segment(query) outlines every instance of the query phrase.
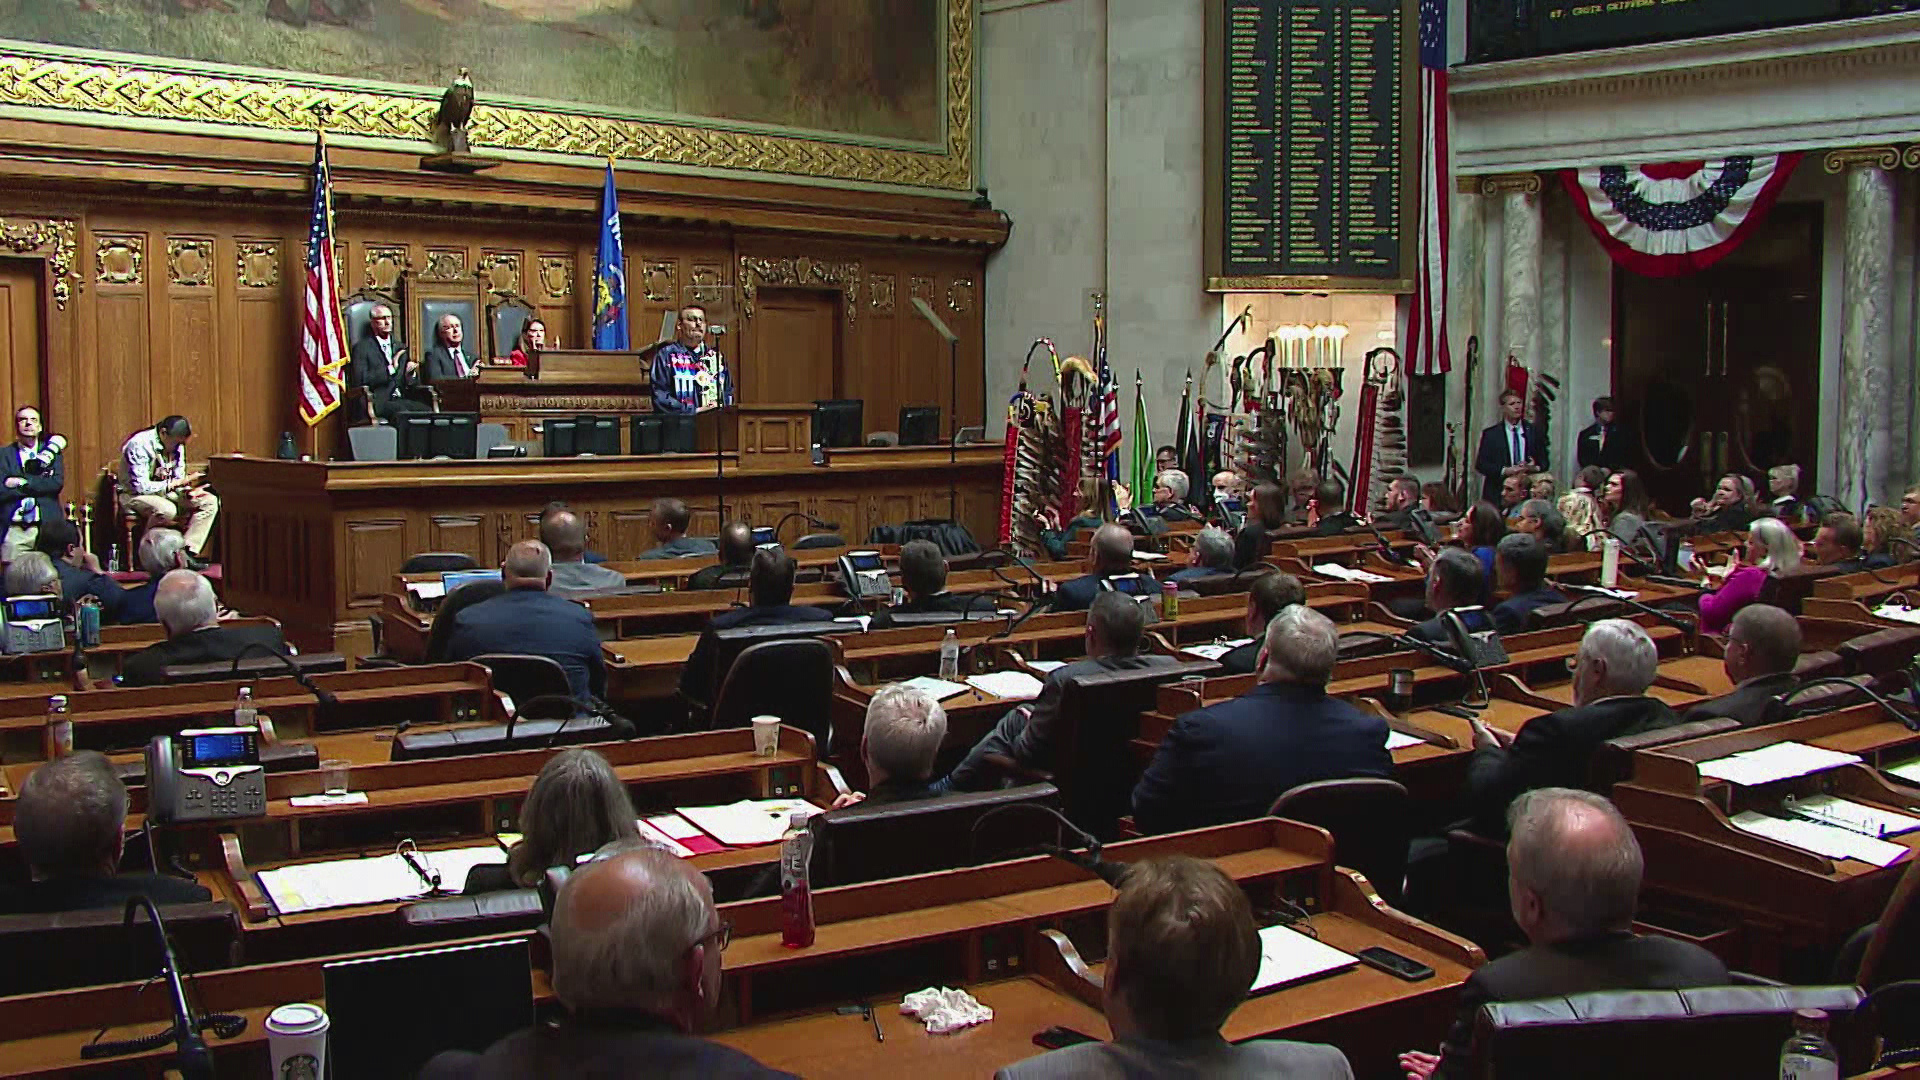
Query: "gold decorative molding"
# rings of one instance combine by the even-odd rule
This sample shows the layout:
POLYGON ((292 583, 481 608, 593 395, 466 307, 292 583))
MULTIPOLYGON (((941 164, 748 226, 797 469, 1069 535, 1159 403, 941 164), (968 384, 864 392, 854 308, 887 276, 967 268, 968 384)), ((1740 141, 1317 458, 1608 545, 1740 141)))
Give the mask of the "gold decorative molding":
POLYGON ((467 264, 467 250, 460 248, 428 248, 426 255, 426 267, 419 275, 420 281, 445 282, 462 282, 468 277, 467 264))
POLYGON ((573 277, 573 260, 571 256, 555 254, 543 254, 538 256, 538 277, 547 297, 553 300, 565 299, 572 295, 573 277))
POLYGON ((1889 171, 1900 167, 1902 159, 1901 152, 1893 146, 1880 145, 1876 146, 1847 147, 1830 150, 1824 157, 1824 170, 1830 174, 1838 174, 1853 168, 1873 168, 1889 171))
POLYGON ((17 219, 0 217, 0 247, 16 255, 36 255, 46 259, 49 268, 50 290, 57 311, 64 311, 74 292, 83 287, 84 279, 77 265, 76 221, 69 219, 17 219))
POLYGON ((892 275, 879 275, 868 278, 870 308, 880 315, 892 315, 895 310, 895 295, 896 281, 892 275))
POLYGON ((949 310, 955 313, 966 313, 972 309, 974 302, 974 282, 967 278, 957 278, 947 288, 946 304, 949 310))
POLYGON ((649 261, 644 264, 641 277, 644 295, 648 301, 657 302, 671 301, 676 295, 677 264, 671 261, 649 261))
POLYGON ((271 240, 255 241, 242 240, 237 243, 236 264, 237 283, 244 289, 263 289, 278 286, 280 279, 280 246, 278 241, 271 240))
POLYGON ((1920 169, 1920 144, 1916 144, 1905 149, 1903 156, 1903 164, 1910 169, 1920 169))
POLYGON ((1542 189, 1542 181, 1538 172, 1524 172, 1483 176, 1479 178, 1479 193, 1484 196, 1492 196, 1512 194, 1538 195, 1542 189))
MULTIPOLYGON (((568 155, 599 160, 609 157, 654 165, 783 174, 839 181, 966 191, 974 186, 976 15, 973 0, 946 0, 947 20, 944 142, 937 148, 858 144, 800 132, 733 130, 708 118, 638 119, 482 103, 475 106, 467 130, 473 149, 568 155)), ((141 56, 110 62, 71 49, 9 41, 0 51, 0 108, 50 110, 97 122, 130 118, 159 125, 186 124, 311 133, 316 105, 328 106, 326 126, 331 136, 432 143, 441 88, 398 93, 370 84, 362 90, 320 85, 297 73, 259 75, 237 71, 216 75, 173 68, 171 61, 141 56)))
POLYGON ((203 287, 211 285, 213 268, 213 242, 211 238, 191 237, 169 237, 167 244, 167 265, 170 285, 181 287, 203 287))
POLYGON ((476 274, 492 294, 519 294, 521 281, 521 253, 513 251, 489 250, 484 252, 478 263, 476 274))
POLYGON ((753 318, 757 290, 765 286, 830 289, 842 292, 845 298, 845 317, 849 324, 855 322, 858 309, 858 293, 861 265, 858 261, 824 262, 805 256, 779 259, 769 259, 741 255, 739 259, 739 276, 743 317, 753 318))
POLYGON ((711 305, 720 303, 725 291, 723 266, 712 264, 694 264, 689 275, 690 283, 688 291, 689 301, 696 304, 711 305))
POLYGON ((368 245, 365 249, 363 273, 364 287, 387 292, 397 292, 402 276, 410 269, 411 263, 408 247, 401 245, 368 245))
POLYGON ((144 277, 144 253, 145 237, 140 234, 114 234, 100 233, 95 235, 96 242, 95 259, 96 282, 103 285, 140 285, 144 277))
POLYGON ((626 412, 641 411, 650 407, 651 399, 648 395, 592 394, 516 395, 504 394, 500 395, 482 394, 479 399, 479 410, 484 413, 507 413, 529 410, 608 412, 626 412))
POLYGON ((909 283, 909 297, 923 300, 931 304, 934 300, 935 278, 928 276, 911 276, 909 283))

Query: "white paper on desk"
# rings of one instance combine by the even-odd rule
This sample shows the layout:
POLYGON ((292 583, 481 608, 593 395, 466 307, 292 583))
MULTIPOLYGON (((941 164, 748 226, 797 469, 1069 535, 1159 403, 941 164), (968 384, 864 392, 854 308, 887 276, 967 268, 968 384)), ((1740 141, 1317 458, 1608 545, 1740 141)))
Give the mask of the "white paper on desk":
POLYGON ((669 851, 679 858, 688 858, 694 855, 693 851, 660 829, 651 824, 648 818, 636 818, 636 826, 642 839, 669 851))
POLYGON ((298 808, 357 805, 369 803, 366 792, 348 792, 337 794, 320 794, 289 797, 289 804, 298 808))
POLYGON ((1251 642, 1252 638, 1241 638, 1200 645, 1184 646, 1181 651, 1210 660, 1216 661, 1232 650, 1251 642))
POLYGON ((672 839, 683 840, 700 835, 700 830, 678 814, 668 813, 641 818, 646 824, 672 839))
POLYGON ((1699 763, 1698 769, 1701 776, 1724 780, 1741 786, 1752 787, 1809 774, 1862 761, 1858 756, 1791 741, 1774 744, 1722 758, 1699 763))
POLYGON ((1791 814, 1871 837, 1884 838, 1920 829, 1920 819, 1882 807, 1825 794, 1787 799, 1784 806, 1791 814))
POLYGON ((832 620, 837 624, 857 625, 863 633, 869 630, 872 619, 872 616, 863 615, 851 617, 837 617, 832 620))
POLYGON ((1907 852, 1906 847, 1832 826, 1810 821, 1776 818, 1753 811, 1747 811, 1730 818, 1732 824, 1745 831, 1831 858, 1851 858, 1882 867, 1888 866, 1907 852))
POLYGON ((420 898, 430 891, 417 872, 397 853, 378 857, 335 860, 260 871, 257 877, 277 910, 283 915, 357 905, 387 903, 420 898))
POLYGON ((1389 751, 1414 746, 1425 745, 1425 740, 1394 730, 1390 729, 1387 736, 1386 747, 1389 751))
POLYGON ((1067 661, 1051 660, 1031 660, 1026 662, 1026 666, 1034 670, 1044 673, 1049 673, 1064 666, 1067 661))
POLYGON ((803 800, 747 800, 719 806, 675 808, 677 812, 719 843, 732 847, 746 847, 777 843, 785 835, 793 812, 804 809, 811 816, 821 811, 803 800))
POLYGON ((931 696, 938 702, 967 692, 970 688, 965 684, 952 682, 928 676, 920 676, 905 681, 902 685, 921 690, 931 696))
POLYGON ((1163 561, 1169 557, 1165 553, 1137 550, 1132 553, 1132 558, 1137 561, 1148 562, 1163 561))
POLYGON ((1032 675, 1018 671, 1007 671, 967 676, 966 683, 976 689, 1002 699, 1025 700, 1036 698, 1042 691, 1043 683, 1032 675))
POLYGON ((442 892, 458 894, 462 892, 469 873, 474 867, 484 865, 504 865, 508 860, 508 854, 496 844, 437 851, 419 852, 421 863, 440 872, 442 892))
POLYGON ((1349 568, 1333 563, 1312 565, 1314 572, 1323 576, 1354 583, 1385 583, 1395 581, 1392 577, 1354 568, 1349 568))
POLYGON ((1920 785, 1920 757, 1912 760, 1883 768, 1882 772, 1913 785, 1920 785))
POLYGON ((422 600, 430 600, 444 598, 446 590, 443 581, 425 581, 423 582, 409 583, 407 589, 416 598, 422 600))
POLYGON ((1920 609, 1910 609, 1892 604, 1885 604, 1874 609, 1873 614, 1877 617, 1913 624, 1920 624, 1920 609))
POLYGON ((1632 600, 1637 598, 1639 594, 1635 591, 1607 588, 1599 586, 1587 586, 1579 591, 1590 594, 1603 595, 1624 600, 1632 600))
POLYGON ((1252 992, 1262 992, 1337 971, 1342 971, 1357 966, 1358 960, 1353 956, 1284 926, 1271 926, 1259 930, 1262 957, 1259 969, 1251 988, 1252 992))

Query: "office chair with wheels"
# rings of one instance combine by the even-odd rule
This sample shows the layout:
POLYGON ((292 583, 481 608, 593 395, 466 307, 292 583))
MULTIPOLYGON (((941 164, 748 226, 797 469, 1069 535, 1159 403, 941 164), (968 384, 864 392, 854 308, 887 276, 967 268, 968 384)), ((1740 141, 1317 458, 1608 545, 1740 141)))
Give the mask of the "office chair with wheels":
POLYGON ((492 675, 493 688, 511 698, 520 719, 563 719, 575 715, 577 706, 564 670, 558 662, 548 657, 522 654, 482 654, 471 660, 488 668, 492 675))
POLYGON ((777 715, 784 724, 805 730, 814 737, 816 754, 831 746, 831 707, 834 654, 828 642, 814 636, 761 642, 742 650, 723 679, 712 713, 712 729, 747 727, 755 715, 777 715))
POLYGON ((1395 906, 1401 899, 1411 836, 1408 790, 1395 781, 1378 778, 1348 778, 1312 782, 1295 786, 1278 796, 1270 814, 1319 826, 1334 835, 1336 864, 1363 873, 1382 899, 1395 906))

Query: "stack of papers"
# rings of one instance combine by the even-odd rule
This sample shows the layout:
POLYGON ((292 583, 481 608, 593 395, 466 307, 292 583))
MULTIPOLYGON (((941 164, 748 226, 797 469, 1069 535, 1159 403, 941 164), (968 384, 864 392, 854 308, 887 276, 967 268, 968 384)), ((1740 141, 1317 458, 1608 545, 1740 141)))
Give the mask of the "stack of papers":
POLYGON ((1885 767, 1881 770, 1886 774, 1913 785, 1920 785, 1920 759, 1915 759, 1890 766, 1885 767))
MULTIPOLYGON (((257 878, 280 914, 285 915, 350 906, 398 902, 428 896, 431 887, 405 858, 397 853, 377 857, 327 861, 260 871, 257 878)), ((508 855, 496 842, 481 846, 413 854, 423 867, 440 872, 443 893, 460 893, 473 866, 504 864, 508 855)))
POLYGON ((1042 692, 1043 682, 1025 672, 1007 671, 969 676, 966 680, 967 684, 982 692, 1002 699, 1025 700, 1036 698, 1042 692))
POLYGON ((1857 756, 1790 741, 1778 743, 1726 757, 1699 763, 1698 769, 1701 776, 1724 780, 1741 786, 1752 787, 1805 775, 1862 761, 1857 756))
POLYGON ((1217 661, 1229 651, 1251 642, 1252 638, 1239 638, 1208 644, 1185 646, 1181 651, 1210 660, 1217 661))
POLYGON ((809 817, 822 811, 803 799, 770 799, 766 800, 746 800, 719 806, 676 808, 678 814, 720 843, 732 847, 756 846, 780 842, 786 833, 793 813, 804 810, 809 817))
POLYGON ((1742 830, 1833 859, 1851 858, 1883 868, 1907 853, 1907 847, 1860 834, 1841 828, 1812 821, 1777 818, 1750 811, 1733 816, 1731 823, 1742 830))
POLYGON ((1790 815, 1845 829, 1869 837, 1884 838, 1920 829, 1920 819, 1884 808, 1831 795, 1819 795, 1787 798, 1782 806, 1790 815))
POLYGON ((406 588, 414 597, 420 600, 435 600, 443 598, 445 594, 445 587, 443 581, 435 580, 409 583, 406 588))
POLYGON ((872 616, 863 615, 848 617, 837 617, 832 620, 837 624, 857 625, 863 633, 869 630, 872 619, 872 616))
POLYGON ((1029 660, 1026 665, 1032 669, 1046 674, 1065 666, 1066 661, 1052 660, 1029 660))
POLYGON ((1638 595, 1637 591, 1624 590, 1597 586, 1587 586, 1579 591, 1591 594, 1604 595, 1623 600, 1635 600, 1638 595))
POLYGON ((1395 581, 1392 577, 1363 570, 1345 567, 1335 563, 1326 563, 1312 565, 1314 572, 1323 576, 1349 582, 1362 583, 1383 583, 1395 581))
POLYGON ((1271 926, 1259 930, 1262 956, 1259 969, 1251 988, 1252 992, 1267 991, 1325 974, 1357 967, 1358 960, 1353 956, 1284 926, 1271 926))
POLYGON ((707 836, 690 822, 678 814, 672 812, 637 819, 636 823, 642 836, 684 857, 710 853, 725 850, 725 846, 707 836))
POLYGON ((970 688, 965 684, 952 682, 928 676, 920 676, 906 681, 900 685, 921 690, 938 701, 944 701, 952 697, 967 693, 970 688))
POLYGON ((1402 748, 1424 745, 1426 740, 1397 731, 1389 730, 1386 742, 1386 748, 1390 751, 1402 748))
POLYGON ((1886 604, 1874 609, 1873 614, 1877 617, 1913 624, 1920 624, 1920 610, 1910 609, 1892 604, 1886 604))

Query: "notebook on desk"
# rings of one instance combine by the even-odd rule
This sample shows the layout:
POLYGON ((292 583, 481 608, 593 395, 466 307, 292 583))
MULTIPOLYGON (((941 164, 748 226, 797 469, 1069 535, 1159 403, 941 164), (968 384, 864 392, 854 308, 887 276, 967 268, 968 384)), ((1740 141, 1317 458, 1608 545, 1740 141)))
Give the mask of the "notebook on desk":
POLYGON ((1257 993, 1269 991, 1356 967, 1359 961, 1353 956, 1285 926, 1271 926, 1260 929, 1261 963, 1250 992, 1257 993))

